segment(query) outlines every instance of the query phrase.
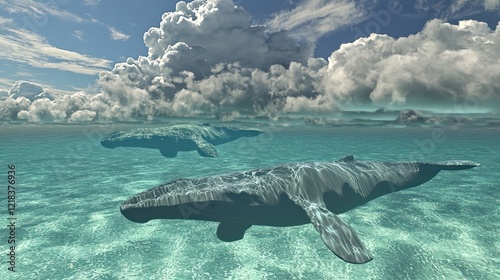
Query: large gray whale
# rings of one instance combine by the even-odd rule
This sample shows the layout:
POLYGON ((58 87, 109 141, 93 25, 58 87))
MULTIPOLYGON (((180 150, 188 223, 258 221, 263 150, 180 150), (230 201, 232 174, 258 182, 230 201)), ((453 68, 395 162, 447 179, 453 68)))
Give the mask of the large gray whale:
POLYGON ((107 148, 126 147, 138 147, 158 149, 163 156, 168 157, 176 157, 178 151, 192 151, 197 150, 200 155, 204 157, 217 157, 218 155, 214 145, 218 145, 233 141, 241 137, 251 137, 260 135, 263 131, 252 129, 241 129, 233 127, 213 126, 206 124, 202 125, 175 125, 170 127, 160 128, 141 128, 124 131, 115 132, 107 136, 101 140, 101 145, 107 148))
POLYGON ((373 259, 350 226, 340 219, 337 215, 343 213, 385 194, 417 186, 430 180, 441 170, 456 170, 473 168, 480 165, 470 161, 450 161, 434 163, 420 162, 394 162, 356 161, 351 155, 334 162, 293 163, 244 172, 238 172, 226 175, 192 179, 179 179, 138 194, 125 201, 121 207, 121 213, 128 219, 135 222, 143 223, 153 219, 189 219, 219 222, 217 236, 224 241, 233 241, 242 239, 246 230, 253 225, 259 225, 285 227, 312 223, 330 250, 346 262, 355 263, 364 263, 373 259))

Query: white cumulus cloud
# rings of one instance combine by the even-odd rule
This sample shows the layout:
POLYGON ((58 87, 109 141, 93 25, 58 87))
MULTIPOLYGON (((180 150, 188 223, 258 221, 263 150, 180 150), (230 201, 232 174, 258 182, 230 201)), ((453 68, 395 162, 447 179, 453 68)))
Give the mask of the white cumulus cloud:
POLYGON ((149 108, 158 102, 149 103, 148 98, 152 97, 166 102, 163 114, 182 115, 193 105, 193 110, 205 109, 208 114, 218 114, 237 109, 240 105, 250 113, 262 109, 273 96, 285 100, 283 97, 262 92, 266 89, 261 85, 253 85, 253 75, 267 75, 268 69, 274 65, 281 65, 287 67, 292 63, 307 63, 313 52, 313 46, 309 44, 300 44, 290 37, 285 30, 266 35, 264 26, 252 26, 252 20, 249 14, 229 0, 205 1, 198 1, 187 3, 179 1, 174 12, 164 13, 160 26, 151 28, 144 36, 145 43, 148 48, 148 56, 135 59, 129 58, 126 62, 117 64, 112 71, 101 73, 99 84, 113 99, 123 104, 134 104, 149 114, 159 113, 149 108), (226 110, 226 106, 236 107, 226 110))
POLYGON ((500 81, 494 78, 500 74, 500 24, 495 30, 491 30, 486 23, 470 20, 454 25, 438 20, 433 20, 428 22, 422 31, 414 35, 397 39, 384 35, 373 34, 367 38, 361 38, 352 43, 342 45, 340 49, 332 54, 329 59, 326 90, 346 102, 374 103, 378 105, 447 106, 462 105, 472 101, 485 105, 498 105, 500 90, 500 81))
POLYGON ((8 96, 13 99, 16 99, 20 97, 24 97, 31 101, 38 99, 47 98, 53 101, 54 97, 50 91, 45 89, 40 85, 32 82, 26 81, 16 81, 8 92, 8 96))
POLYGON ((83 122, 107 120, 153 119, 159 116, 208 116, 226 119, 250 116, 265 116, 272 118, 284 114, 326 114, 353 105, 413 108, 434 106, 445 107, 484 106, 494 110, 499 107, 500 83, 500 23, 493 31, 486 23, 470 20, 455 25, 439 20, 429 21, 421 32, 396 39, 386 35, 374 34, 343 45, 327 59, 313 58, 313 46, 309 43, 300 43, 293 39, 287 31, 266 32, 266 26, 254 26, 249 14, 230 0, 196 0, 189 3, 179 2, 175 11, 164 13, 159 27, 152 28, 144 34, 144 41, 148 49, 148 55, 130 59, 116 64, 112 70, 100 72, 98 81, 101 91, 97 93, 76 92, 57 97, 53 101, 47 98, 5 97, 5 91, 0 101, 0 119, 22 119, 32 122, 83 122))
POLYGON ((95 117, 96 116, 96 112, 85 109, 83 110, 79 110, 72 113, 68 120, 69 123, 75 123, 88 122, 92 121, 95 117))

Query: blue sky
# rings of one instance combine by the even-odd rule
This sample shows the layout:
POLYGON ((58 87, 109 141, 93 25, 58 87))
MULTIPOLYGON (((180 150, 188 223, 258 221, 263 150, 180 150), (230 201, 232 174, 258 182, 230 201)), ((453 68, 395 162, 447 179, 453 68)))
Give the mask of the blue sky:
MULTIPOLYGON (((156 1, 152 0, 140 1, 94 1, 90 0, 82 1, 57 0, 53 1, 8 1, 0 3, 0 16, 5 20, 12 20, 11 24, 1 26, 0 35, 11 34, 10 29, 30 31, 38 36, 40 40, 53 47, 78 53, 97 60, 100 66, 94 67, 86 73, 83 69, 65 71, 60 68, 33 67, 32 63, 17 62, 15 58, 11 59, 1 58, 0 75, 2 79, 14 80, 21 79, 32 80, 56 88, 64 89, 81 88, 94 84, 97 77, 98 69, 110 70, 115 62, 123 61, 129 56, 136 57, 147 52, 142 39, 143 34, 152 26, 157 26, 164 11, 175 9, 175 1, 156 1)), ((30 45, 26 42, 26 52, 29 52, 30 45)), ((11 83, 4 81, 3 85, 11 83)))
MULTIPOLYGON (((128 57, 136 58, 140 55, 147 55, 147 50, 143 41, 143 35, 151 26, 158 26, 163 12, 175 10, 176 1, 144 0, 110 0, 106 1, 94 0, 79 1, 63 0, 42 1, 18 0, 7 0, 0 3, 0 18, 13 21, 0 27, 0 35, 10 34, 10 29, 32 31, 47 45, 81 54, 96 60, 88 70, 78 69, 69 70, 64 67, 45 67, 42 63, 35 67, 32 63, 16 61, 16 57, 6 58, 7 54, 0 57, 0 76, 2 88, 7 89, 16 80, 31 80, 53 88, 67 90, 84 88, 94 85, 99 69, 110 70, 116 62, 122 62, 128 57)), ((313 42, 316 44, 315 55, 326 58, 343 43, 354 41, 358 37, 373 32, 389 34, 394 37, 405 36, 420 31, 426 22, 433 17, 442 18, 450 22, 457 22, 461 19, 476 19, 488 22, 491 28, 495 27, 499 18, 499 9, 486 10, 480 5, 469 5, 453 13, 449 12, 453 1, 421 1, 420 9, 417 1, 357 1, 358 5, 366 7, 366 15, 338 28, 333 27, 313 42), (384 17, 386 10, 390 12, 390 18, 384 17)), ((306 1, 275 0, 271 1, 261 0, 236 0, 235 4, 240 5, 253 16, 256 23, 263 24, 274 14, 291 10, 306 1)), ((85 67, 84 61, 78 61, 85 67)), ((25 51, 32 47, 28 45, 25 51)))
MULTIPOLYGON (((168 101, 170 97, 188 95, 183 90, 195 91, 203 95, 208 83, 215 85, 226 83, 227 74, 238 70, 239 89, 233 89, 234 98, 228 101, 221 96, 214 97, 204 96, 202 101, 191 95, 193 103, 184 106, 193 109, 191 105, 195 103, 197 110, 215 110, 213 106, 229 103, 237 104, 235 92, 243 87, 252 95, 257 91, 255 81, 245 84, 245 72, 241 69, 234 70, 231 65, 237 61, 239 67, 250 67, 271 80, 264 90, 270 90, 278 81, 273 80, 276 71, 268 67, 274 64, 289 66, 291 62, 298 62, 303 67, 299 71, 316 82, 305 88, 298 81, 282 83, 290 86, 284 96, 290 96, 280 108, 292 112, 307 110, 333 110, 339 104, 363 104, 368 100, 376 106, 417 103, 423 106, 447 98, 455 102, 467 99, 453 81, 471 77, 471 81, 464 82, 461 86, 475 92, 475 98, 485 92, 484 100, 489 100, 497 85, 484 85, 484 77, 494 75, 495 67, 481 76, 462 71, 460 67, 476 65, 478 61, 486 63, 487 51, 478 45, 469 46, 468 40, 460 39, 465 31, 471 39, 481 35, 484 44, 495 41, 495 34, 500 17, 500 0, 420 0, 416 1, 396 0, 385 1, 379 0, 198 0, 185 7, 173 1, 145 0, 86 0, 82 1, 62 0, 35 1, 31 0, 8 0, 0 2, 0 49, 0 89, 7 90, 18 80, 32 81, 57 94, 68 94, 83 90, 88 93, 105 92, 110 99, 129 100, 129 94, 136 89, 154 96, 157 87, 168 101), (444 64, 451 61, 461 74, 449 73, 436 81, 431 74, 415 78, 415 88, 398 80, 392 80, 393 74, 407 71, 408 78, 433 68, 433 59, 442 59, 444 64), (164 12, 169 20, 188 19, 194 14, 198 16, 217 14, 216 19, 196 21, 199 26, 187 28, 179 22, 162 23, 161 27, 174 35, 157 35, 164 12), (407 61, 398 69, 394 61, 395 57, 410 50, 414 53, 405 57, 406 61, 416 55, 425 58, 420 70, 407 69, 413 63, 407 61), (145 62, 170 66, 152 76, 145 75, 145 62), (161 38, 167 45, 146 46, 142 36, 152 27, 149 39, 161 38), (456 51, 464 63, 448 59, 449 51, 456 51), (360 66, 370 68, 366 73, 361 73, 355 64, 360 61, 371 64, 360 66), (188 83, 184 70, 192 72, 197 83, 188 83), (142 73, 148 85, 129 77, 142 73), (161 52, 140 62, 139 56, 148 57, 148 50, 161 52), (433 58, 433 51, 425 51, 432 44, 440 54, 433 58), (121 86, 128 88, 120 93, 113 93, 113 87, 121 86), (224 5, 234 5, 241 7, 222 12, 224 5), (390 54, 370 46, 392 48, 390 54), (385 76, 372 78, 370 73, 387 72, 385 76), (385 34, 390 37, 379 36, 367 39, 371 33, 385 34), (459 46, 451 46, 455 39, 466 43, 459 46), (372 57, 379 57, 377 61, 363 55, 373 51, 372 57), (214 68, 221 62, 223 75, 214 68), (336 89, 328 89, 328 78, 336 89), (239 36, 230 33, 236 29, 242 32, 239 36), (251 22, 251 27, 244 27, 246 19, 251 22), (414 95, 416 91, 424 91, 421 97, 414 95), (168 53, 168 59, 163 61, 159 58, 168 53), (396 86, 388 91, 388 83, 392 83, 396 86), (473 22, 458 24, 463 20, 474 20, 473 22), (224 53, 224 43, 231 52, 224 53), (409 37, 405 40, 393 41, 400 37, 409 37), (367 48, 359 53, 360 44, 367 48), (184 47, 189 48, 192 53, 188 55, 184 47), (206 64, 206 69, 199 65, 200 61, 206 64), (353 86, 345 77, 355 81, 353 86), (205 101, 214 104, 204 107, 205 101), (189 31, 199 35, 190 37, 189 31), (439 90, 438 98, 432 95, 439 90), (270 52, 263 53, 262 46, 270 52), (104 70, 103 78, 98 76, 104 70), (212 6, 220 9, 210 10, 212 6)), ((272 100, 282 88, 275 88, 271 97, 252 97, 253 107, 266 107, 265 100, 272 100)), ((285 69, 281 76, 294 78, 293 69, 285 69)), ((171 110, 182 110, 173 106, 171 110)), ((446 68, 433 70, 441 72, 446 68)))

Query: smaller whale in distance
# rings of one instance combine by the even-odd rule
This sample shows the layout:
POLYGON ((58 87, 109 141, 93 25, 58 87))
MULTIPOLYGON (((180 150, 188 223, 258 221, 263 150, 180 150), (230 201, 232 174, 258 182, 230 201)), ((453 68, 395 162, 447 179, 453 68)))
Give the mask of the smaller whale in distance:
POLYGON ((237 172, 226 175, 189 179, 179 179, 138 194, 125 201, 120 208, 122 214, 128 219, 134 222, 143 223, 153 219, 188 219, 218 222, 217 235, 220 240, 229 242, 242 239, 246 230, 253 225, 260 225, 280 227, 301 225, 311 223, 320 234, 327 247, 335 254, 346 262, 360 264, 373 259, 352 228, 337 215, 364 204, 380 196, 420 185, 430 180, 442 170, 456 170, 469 169, 480 165, 470 161, 450 161, 433 163, 421 162, 392 162, 360 161, 354 160, 353 156, 347 156, 339 160, 332 162, 293 163, 243 172, 237 172))
POLYGON ((202 125, 178 125, 162 128, 140 128, 124 131, 115 132, 107 136, 101 140, 101 145, 107 148, 126 147, 138 147, 158 149, 164 157, 176 157, 179 151, 198 151, 199 155, 205 157, 218 157, 218 153, 214 146, 230 142, 242 137, 252 137, 260 135, 263 131, 255 129, 240 129, 235 127, 215 126, 206 123, 202 125))

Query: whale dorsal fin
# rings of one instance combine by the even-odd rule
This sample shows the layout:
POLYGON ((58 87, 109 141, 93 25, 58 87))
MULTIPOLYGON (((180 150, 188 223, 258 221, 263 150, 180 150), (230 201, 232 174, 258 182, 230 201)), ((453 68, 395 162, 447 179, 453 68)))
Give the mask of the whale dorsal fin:
POLYGON ((192 139, 193 141, 197 146, 197 150, 200 155, 200 156, 207 157, 218 157, 218 155, 217 151, 214 146, 203 139, 204 138, 198 137, 196 137, 192 139))
POLYGON ((354 161, 354 156, 352 155, 349 155, 345 156, 337 160, 339 162, 345 162, 354 161))
POLYGON ((320 234, 325 244, 332 252, 345 261, 350 263, 359 264, 365 263, 373 259, 350 226, 339 217, 328 210, 324 204, 312 203, 302 198, 296 197, 291 198, 294 202, 303 208, 311 220, 311 222, 315 228, 320 234))

